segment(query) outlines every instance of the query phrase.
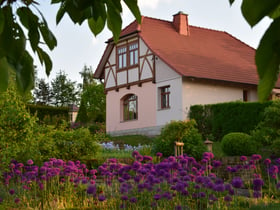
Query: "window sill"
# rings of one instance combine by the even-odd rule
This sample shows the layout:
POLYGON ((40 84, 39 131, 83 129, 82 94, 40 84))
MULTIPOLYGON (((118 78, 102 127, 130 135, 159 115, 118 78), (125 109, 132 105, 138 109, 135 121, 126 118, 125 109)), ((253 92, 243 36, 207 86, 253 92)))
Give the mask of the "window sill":
POLYGON ((166 108, 160 108, 156 111, 160 111, 169 110, 172 108, 170 107, 168 107, 166 108))
POLYGON ((125 71, 133 68, 138 68, 139 66, 139 64, 136 64, 136 65, 124 67, 122 68, 117 68, 117 72, 125 71))
POLYGON ((119 122, 122 123, 123 123, 136 121, 139 119, 133 119, 131 120, 125 120, 119 122))

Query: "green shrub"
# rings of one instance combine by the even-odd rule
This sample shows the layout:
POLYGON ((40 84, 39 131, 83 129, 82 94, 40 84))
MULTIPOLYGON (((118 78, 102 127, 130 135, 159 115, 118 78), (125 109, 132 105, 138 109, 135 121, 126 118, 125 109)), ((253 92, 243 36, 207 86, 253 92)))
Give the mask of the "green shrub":
POLYGON ((195 119, 198 125, 198 128, 204 139, 208 138, 213 141, 220 141, 225 134, 232 132, 243 132, 249 134, 251 130, 255 129, 256 125, 263 119, 264 113, 265 108, 271 105, 271 101, 263 103, 255 102, 231 102, 214 104, 202 105, 195 105, 190 107, 190 111, 189 115, 190 119, 195 119), (209 137, 213 134, 213 138, 209 137))
POLYGON ((174 144, 176 141, 180 141, 184 142, 184 153, 186 153, 190 156, 201 159, 202 153, 206 151, 206 147, 203 143, 202 137, 197 128, 196 127, 196 123, 193 119, 189 121, 173 121, 168 124, 163 128, 159 137, 154 140, 153 149, 153 153, 160 152, 166 157, 172 155, 174 155, 174 144))
POLYGON ((273 155, 274 155, 278 157, 280 157, 280 138, 279 138, 275 140, 274 140, 271 146, 271 151, 272 149, 273 155))
POLYGON ((58 150, 59 154, 57 154, 57 158, 60 158, 64 160, 79 160, 79 159, 84 157, 85 156, 89 156, 93 157, 96 155, 100 148, 93 136, 92 136, 87 128, 81 128, 79 129, 66 131, 62 130, 58 130, 54 132, 53 136, 56 146, 58 150))
POLYGON ((280 138, 280 100, 274 100, 271 105, 267 107, 264 111, 264 117, 262 121, 256 126, 255 130, 252 131, 251 134, 254 140, 260 143, 264 146, 268 146, 272 144, 275 139, 280 138))
POLYGON ((252 154, 257 152, 257 144, 251 137, 251 136, 245 133, 237 132, 233 132, 224 136, 221 143, 222 148, 224 152, 225 153, 230 156, 248 155, 252 155, 252 154))
POLYGON ((15 90, 11 86, 7 91, 0 94, 0 152, 0 159, 4 164, 9 163, 11 159, 16 159, 24 162, 36 154, 36 143, 33 139, 33 130, 36 123, 36 118, 30 115, 26 108, 24 103, 21 98, 15 90))
POLYGON ((106 127, 105 123, 95 122, 96 123, 92 123, 88 128, 91 134, 96 134, 98 132, 106 132, 106 127))

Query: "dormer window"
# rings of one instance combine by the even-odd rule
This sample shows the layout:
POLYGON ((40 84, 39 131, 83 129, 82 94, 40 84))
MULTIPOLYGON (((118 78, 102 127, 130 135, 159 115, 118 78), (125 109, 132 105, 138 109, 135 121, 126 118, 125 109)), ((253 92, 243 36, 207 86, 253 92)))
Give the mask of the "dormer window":
POLYGON ((125 45, 119 46, 117 49, 117 66, 119 70, 124 69, 125 69, 128 67, 132 67, 138 65, 138 58, 139 60, 138 51, 138 42, 132 42, 125 45))

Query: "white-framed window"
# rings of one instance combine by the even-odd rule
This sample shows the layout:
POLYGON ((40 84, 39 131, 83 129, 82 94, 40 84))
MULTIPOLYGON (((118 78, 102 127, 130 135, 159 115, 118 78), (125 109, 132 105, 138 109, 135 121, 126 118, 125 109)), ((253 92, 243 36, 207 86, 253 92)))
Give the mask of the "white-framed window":
POLYGON ((132 67, 138 65, 139 59, 139 52, 138 42, 132 42, 118 47, 117 48, 117 68, 120 70, 125 69, 128 67, 132 67))

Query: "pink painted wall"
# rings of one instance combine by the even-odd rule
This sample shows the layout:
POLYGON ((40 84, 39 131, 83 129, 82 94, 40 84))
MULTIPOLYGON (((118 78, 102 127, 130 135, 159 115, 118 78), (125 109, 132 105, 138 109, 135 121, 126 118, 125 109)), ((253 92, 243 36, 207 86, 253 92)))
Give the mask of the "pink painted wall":
POLYGON ((124 130, 139 128, 143 128, 147 127, 156 126, 156 86, 151 82, 146 82, 148 83, 143 83, 141 87, 137 85, 131 86, 130 89, 124 88, 120 88, 118 92, 114 90, 107 92, 106 99, 106 128, 107 132, 117 131, 124 130), (123 96, 129 94, 133 94, 137 95, 138 99, 138 120, 124 121, 122 123, 121 119, 122 107, 121 100, 123 96))

